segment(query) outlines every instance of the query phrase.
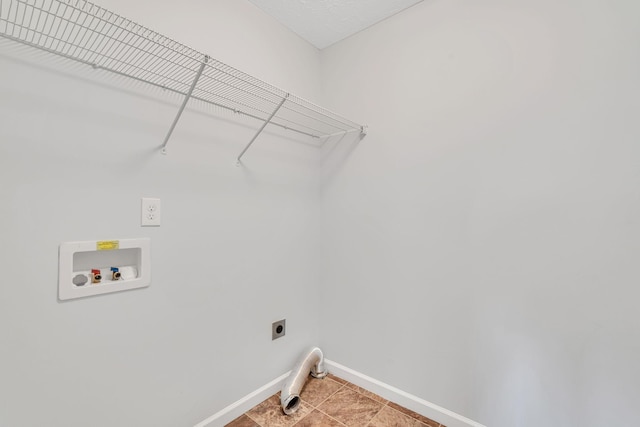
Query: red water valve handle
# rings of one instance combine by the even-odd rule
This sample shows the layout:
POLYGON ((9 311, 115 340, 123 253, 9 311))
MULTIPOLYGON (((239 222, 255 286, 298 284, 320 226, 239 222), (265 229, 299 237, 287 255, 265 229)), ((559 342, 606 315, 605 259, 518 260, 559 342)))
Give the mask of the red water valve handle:
POLYGON ((102 278, 101 273, 102 272, 98 269, 92 269, 91 271, 91 275, 92 283, 100 283, 102 278))

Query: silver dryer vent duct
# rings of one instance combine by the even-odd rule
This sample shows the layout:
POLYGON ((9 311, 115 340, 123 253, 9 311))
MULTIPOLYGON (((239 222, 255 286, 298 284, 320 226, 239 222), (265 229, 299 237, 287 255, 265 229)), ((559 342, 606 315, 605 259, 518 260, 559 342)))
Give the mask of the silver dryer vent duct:
POLYGON ((295 413, 298 409, 300 404, 300 393, 310 373, 314 378, 323 378, 327 376, 328 372, 324 365, 324 359, 322 351, 317 347, 313 347, 302 355, 284 384, 281 393, 281 405, 284 413, 288 415, 295 413))

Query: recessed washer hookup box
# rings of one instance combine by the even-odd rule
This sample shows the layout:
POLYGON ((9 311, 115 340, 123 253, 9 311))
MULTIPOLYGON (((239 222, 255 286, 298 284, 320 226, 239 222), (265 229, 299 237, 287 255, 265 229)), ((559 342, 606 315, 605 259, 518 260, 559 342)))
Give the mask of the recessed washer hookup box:
POLYGON ((64 242, 59 245, 59 266, 58 299, 65 300, 146 287, 150 285, 150 239, 146 238, 136 239, 115 239, 96 241, 64 242))

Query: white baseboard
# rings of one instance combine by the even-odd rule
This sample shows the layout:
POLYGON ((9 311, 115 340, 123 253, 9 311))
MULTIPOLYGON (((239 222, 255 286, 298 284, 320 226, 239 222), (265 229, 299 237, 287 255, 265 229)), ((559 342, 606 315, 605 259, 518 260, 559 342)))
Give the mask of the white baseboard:
POLYGON ((281 389, 283 381, 290 375, 289 371, 256 390, 197 424, 195 427, 222 427, 235 419, 276 393, 281 389))
MULTIPOLYGON (((329 372, 354 384, 378 395, 388 400, 449 427, 487 427, 456 413, 389 385, 330 360, 325 359, 325 363, 328 367, 329 372)), ((202 421, 193 427, 222 427, 279 391, 284 381, 289 375, 289 371, 202 421)))
POLYGON ((329 372, 354 384, 378 395, 388 400, 449 427, 487 427, 481 424, 456 413, 389 385, 330 360, 325 359, 325 363, 328 367, 329 372))

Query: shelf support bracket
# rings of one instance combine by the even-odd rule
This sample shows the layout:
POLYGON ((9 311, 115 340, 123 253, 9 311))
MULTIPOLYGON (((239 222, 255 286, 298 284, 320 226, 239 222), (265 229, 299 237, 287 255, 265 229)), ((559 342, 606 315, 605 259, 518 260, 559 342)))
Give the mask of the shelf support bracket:
POLYGON ((201 76, 206 65, 209 60, 209 56, 206 55, 198 70, 194 79, 190 87, 172 124, 166 136, 162 145, 162 154, 168 153, 166 147, 171 136, 195 88, 198 81, 201 76))
POLYGON ((286 95, 280 102, 275 109, 262 125, 247 145, 242 151, 237 158, 236 162, 236 166, 239 166, 241 162, 241 158, 254 142, 264 129, 271 121, 276 114, 280 109, 288 98, 290 96, 288 92, 286 95))

